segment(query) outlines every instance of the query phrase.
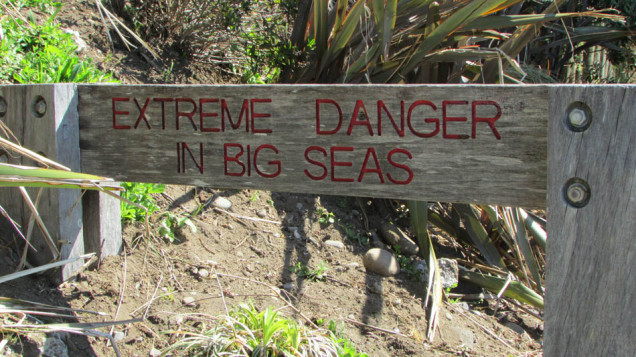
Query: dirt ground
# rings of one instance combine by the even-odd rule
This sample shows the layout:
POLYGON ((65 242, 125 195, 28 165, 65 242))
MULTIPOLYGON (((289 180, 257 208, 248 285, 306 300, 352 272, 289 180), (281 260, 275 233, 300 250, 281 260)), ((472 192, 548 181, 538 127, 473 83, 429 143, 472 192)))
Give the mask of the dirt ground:
MULTIPOLYGON (((76 279, 55 287, 44 277, 28 277, 2 285, 2 295, 79 309, 103 312, 105 317, 80 312, 76 321, 107 321, 139 318, 143 321, 118 326, 112 331, 123 356, 149 356, 180 337, 166 332, 182 329, 191 330, 210 325, 211 317, 225 314, 225 310, 252 301, 257 308, 278 307, 281 313, 302 323, 335 320, 359 350, 371 356, 495 356, 540 355, 543 326, 541 321, 505 302, 483 301, 444 303, 440 310, 439 328, 433 341, 426 341, 425 284, 405 272, 386 278, 365 271, 361 257, 371 247, 382 244, 372 239, 380 221, 390 219, 408 229, 408 221, 392 210, 392 202, 329 196, 302 195, 248 190, 216 190, 205 188, 169 186, 165 194, 156 196, 163 212, 188 213, 205 206, 192 220, 197 230, 182 229, 175 243, 149 236, 139 223, 124 226, 124 253, 120 256, 110 257, 78 275, 76 279), (289 269, 299 263, 312 268, 326 263, 327 280, 322 281, 303 279, 289 269), (224 197, 232 203, 232 208, 222 210, 206 204, 212 197, 224 197), (335 223, 327 225, 319 223, 321 208, 334 213, 335 223), (331 246, 327 241, 343 242, 343 246, 331 246)), ((124 83, 166 83, 161 67, 148 61, 141 51, 111 50, 93 1, 72 1, 65 4, 57 19, 63 26, 78 31, 89 46, 85 53, 104 69, 112 71, 124 83)), ((168 82, 191 83, 217 83, 231 80, 213 69, 183 61, 176 64, 168 82)), ((105 338, 63 335, 70 356, 109 356, 115 353, 105 338)), ((0 251, 1 272, 17 263, 18 251, 12 243, 3 241, 0 251)), ((456 258, 462 256, 442 234, 434 233, 438 257, 456 258)), ((36 342, 24 339, 8 353, 34 355, 36 342)), ((480 293, 479 289, 461 284, 452 291, 480 293)), ((155 228, 160 217, 154 216, 155 228)))

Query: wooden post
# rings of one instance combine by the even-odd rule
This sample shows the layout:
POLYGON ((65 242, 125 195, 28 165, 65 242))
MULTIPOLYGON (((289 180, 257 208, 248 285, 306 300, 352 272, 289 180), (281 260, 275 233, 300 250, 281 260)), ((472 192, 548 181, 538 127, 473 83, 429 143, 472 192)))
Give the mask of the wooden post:
POLYGON ((636 92, 633 87, 614 85, 610 86, 554 86, 550 92, 550 112, 548 172, 548 225, 547 274, 544 349, 545 356, 634 356, 636 352, 636 313, 634 296, 636 292, 636 179, 636 92))
MULTIPOLYGON (((52 85, 2 86, 2 93, 8 103, 5 123, 10 127, 23 146, 62 164, 77 172, 81 172, 79 142, 78 97, 77 84, 56 84, 52 85)), ((103 197, 94 198, 97 193, 89 194, 83 205, 81 199, 82 191, 67 189, 44 189, 37 208, 49 232, 59 248, 62 259, 78 256, 86 252, 85 245, 98 253, 105 250, 106 254, 117 254, 121 243, 121 228, 119 224, 119 208, 113 211, 113 202, 103 197), (108 221, 117 223, 109 225, 109 232, 103 232, 104 219, 90 219, 96 216, 106 217, 108 221), (83 225, 83 215, 87 217, 89 225, 83 225), (105 207, 111 208, 108 212, 104 211, 105 207)), ((26 228, 31 214, 15 188, 5 188, 2 199, 10 203, 10 214, 26 228)), ((30 261, 39 264, 49 263, 53 256, 40 231, 35 228, 32 243, 38 252, 30 251, 30 261)), ((64 281, 83 264, 81 260, 63 267, 60 278, 64 281)), ((31 160, 14 158, 9 161, 31 166, 36 165, 31 160)), ((39 189, 28 189, 29 194, 34 202, 39 189)))

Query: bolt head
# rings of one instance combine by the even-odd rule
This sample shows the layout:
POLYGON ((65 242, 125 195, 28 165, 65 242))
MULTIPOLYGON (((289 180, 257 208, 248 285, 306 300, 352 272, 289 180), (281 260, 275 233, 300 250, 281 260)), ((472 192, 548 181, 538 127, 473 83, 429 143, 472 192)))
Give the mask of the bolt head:
POLYGON ((571 206, 578 208, 584 207, 588 204, 591 194, 591 190, 588 184, 584 180, 575 177, 568 180, 564 188, 564 197, 566 202, 571 206))
POLYGON ((6 101, 3 97, 0 96, 0 117, 4 117, 8 109, 6 101))
POLYGON ((569 122, 573 125, 578 126, 583 126, 587 121, 587 113, 583 110, 580 108, 574 108, 568 115, 569 122))
POLYGON ((44 116, 46 113, 47 108, 47 104, 45 99, 41 97, 37 97, 33 105, 33 110, 36 116, 40 118, 44 116))
POLYGON ((579 102, 575 102, 570 105, 567 111, 567 115, 565 121, 566 126, 573 132, 580 132, 584 131, 590 127, 592 116, 591 111, 585 103, 579 102))

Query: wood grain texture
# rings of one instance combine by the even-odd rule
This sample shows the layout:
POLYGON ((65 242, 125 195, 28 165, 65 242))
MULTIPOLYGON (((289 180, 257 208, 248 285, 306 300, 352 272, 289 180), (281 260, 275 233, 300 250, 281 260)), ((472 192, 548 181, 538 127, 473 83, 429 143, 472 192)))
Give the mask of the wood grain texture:
MULTIPOLYGON (((23 136, 23 115, 25 108, 26 86, 0 86, 0 95, 6 103, 6 113, 0 119, 13 133, 15 136, 21 140, 23 136)), ((0 203, 2 206, 15 221, 21 224, 23 221, 22 198, 17 188, 2 187, 0 190, 0 203)), ((14 164, 18 165, 22 164, 22 157, 10 151, 1 150, 2 154, 0 160, 4 163, 14 164)), ((9 225, 3 225, 3 229, 7 232, 6 237, 10 237, 14 232, 14 228, 9 225)))
MULTIPOLYGON (((76 85, 70 84, 58 84, 54 85, 28 85, 25 94, 24 126, 22 144, 26 147, 66 166, 75 172, 80 172, 80 152, 78 148, 79 141, 76 85), (44 99, 46 103, 46 110, 43 116, 36 115, 34 106, 38 98, 44 99)), ((77 204, 81 199, 81 191, 69 189, 43 189, 38 210, 48 230, 60 244, 61 259, 66 259, 84 254, 84 237, 82 227, 82 206, 77 204)), ((50 256, 38 229, 33 243, 39 252, 32 254, 32 261, 42 264, 50 262, 50 256)), ((83 265, 82 260, 63 266, 60 278, 64 280, 83 265)), ((27 189, 34 201, 39 189, 27 189)), ((34 162, 25 162, 26 165, 37 166, 34 162)))
MULTIPOLYGON (((186 86, 125 86, 79 85, 80 139, 83 172, 112 176, 117 180, 199 185, 226 188, 253 188, 281 191, 413 199, 435 201, 485 203, 545 207, 547 139, 547 86, 512 86, 366 85, 186 86), (256 99, 255 112, 270 117, 256 117, 254 127, 262 131, 271 129, 271 133, 246 132, 243 121, 240 128, 223 132, 203 132, 201 128, 221 128, 221 99, 225 99, 230 114, 236 123, 244 99, 256 99), (316 126, 316 102, 319 98, 337 102, 342 111, 343 121, 340 130, 332 135, 318 135, 316 126), (248 176, 245 154, 239 158, 247 170, 242 177, 226 175, 223 144, 238 144, 246 151, 249 144, 252 158, 248 176), (278 151, 262 149, 258 162, 262 172, 273 175, 277 168, 268 161, 281 161, 281 173, 273 178, 260 177, 253 164, 253 151, 260 145, 273 145, 278 151), (476 122, 474 139, 472 135, 473 104, 478 118, 495 117, 497 109, 493 102, 500 107, 501 117, 493 123, 501 139, 485 121, 476 122), (401 119, 401 101, 404 101, 405 133, 401 137, 388 120, 387 110, 398 124, 401 119), (408 181, 409 173, 396 164, 407 165, 414 174, 409 184, 394 184, 388 176, 399 182, 408 181), (378 100, 387 107, 382 109, 382 133, 378 136, 378 100), (426 118, 439 118, 439 132, 431 137, 420 137, 413 133, 428 134, 435 132, 435 119, 425 122, 426 118), (182 113, 189 113, 197 106, 192 121, 182 114, 177 121, 176 100, 182 113), (304 153, 310 145, 322 148, 310 152, 309 157, 319 164, 309 162, 304 153), (203 104, 205 115, 201 126, 201 99, 220 100, 203 104), (185 142, 192 155, 186 151, 177 152, 178 142, 185 142), (333 149, 334 160, 343 164, 331 165, 331 147, 344 147, 348 149, 333 149), (462 139, 444 138, 444 111, 446 118, 446 136, 459 135, 462 139), (199 169, 201 144, 203 148, 203 174, 199 169), (310 179, 305 170, 315 177, 327 176, 320 180, 310 179), (387 156, 396 148, 404 151, 394 153, 390 161, 387 156), (361 176, 361 170, 368 155, 366 170, 361 176), (353 118, 352 135, 346 135, 353 118), (145 107, 145 117, 139 117, 140 109, 145 107), (354 182, 339 182, 338 179, 352 179, 354 182), (131 129, 114 129, 114 125, 127 127, 131 129), (114 122, 113 111, 129 113, 117 114, 114 122), (357 104, 359 115, 353 115, 357 104), (180 155, 186 159, 179 165, 180 155), (184 164, 185 172, 177 172, 184 164), (123 98, 113 104, 113 98, 123 98)), ((321 104, 321 131, 328 131, 337 128, 337 107, 331 103, 321 104)), ((228 161, 228 173, 239 173, 242 169, 237 162, 228 161)), ((228 147, 228 156, 237 156, 240 148, 228 147)))
POLYGON ((617 86, 555 86, 550 91, 550 111, 553 115, 550 124, 549 146, 547 279, 544 344, 545 356, 636 356, 636 313, 634 296, 636 292, 636 243, 634 237, 636 227, 636 87, 617 86), (567 205, 564 199, 563 188, 567 180, 577 176, 590 184, 591 198, 587 206, 577 209, 567 205), (584 102, 592 111, 591 127, 582 132, 572 132, 565 126, 566 110, 573 102, 584 102))

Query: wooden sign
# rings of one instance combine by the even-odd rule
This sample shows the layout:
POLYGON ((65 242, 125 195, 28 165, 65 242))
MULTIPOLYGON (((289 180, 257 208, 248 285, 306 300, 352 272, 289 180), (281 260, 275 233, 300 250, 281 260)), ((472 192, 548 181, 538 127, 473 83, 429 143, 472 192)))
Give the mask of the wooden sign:
POLYGON ((110 176, 117 180, 197 185, 224 188, 246 187, 280 191, 516 205, 545 207, 546 181, 548 86, 322 85, 125 86, 81 85, 79 89, 80 146, 83 171, 110 176))
MULTIPOLYGON (((128 86, 58 84, 52 85, 0 86, 0 116, 27 146, 76 169, 79 155, 83 172, 110 176, 119 180, 200 185, 233 188, 249 187, 279 191, 415 199, 428 201, 490 203, 548 208, 548 231, 544 354, 548 356, 634 356, 635 286, 636 187, 636 85, 465 86, 423 85, 128 86)), ((44 196, 39 205, 50 209, 44 220, 63 244, 62 259, 88 251, 98 251, 102 257, 120 251, 119 202, 96 192, 85 195, 82 204, 78 204, 79 193, 61 189, 59 195, 44 196)), ((13 192, 0 190, 1 202, 20 202, 13 192)), ((68 267, 63 275, 65 279, 78 267, 68 267)), ((20 207, 13 207, 18 213, 27 212, 20 207)))

